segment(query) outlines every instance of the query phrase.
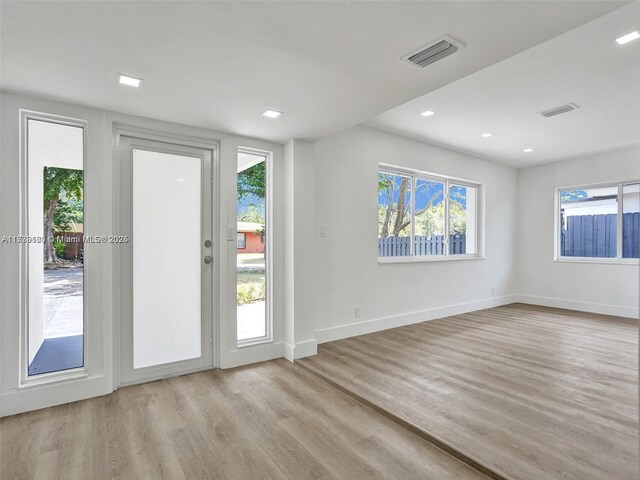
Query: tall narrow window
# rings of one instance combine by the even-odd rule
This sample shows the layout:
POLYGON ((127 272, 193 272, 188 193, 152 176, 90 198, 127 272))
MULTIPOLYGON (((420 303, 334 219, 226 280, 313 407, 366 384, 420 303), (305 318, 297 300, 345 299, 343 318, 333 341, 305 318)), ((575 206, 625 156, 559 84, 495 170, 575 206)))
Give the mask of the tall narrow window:
POLYGON ((237 161, 237 285, 236 289, 237 303, 237 337, 239 345, 271 340, 269 307, 269 257, 268 252, 270 247, 269 228, 269 163, 267 154, 246 150, 239 150, 237 161))
POLYGON ((32 376, 83 367, 84 363, 84 317, 83 313, 84 255, 83 241, 84 221, 84 136, 82 127, 31 118, 26 118, 27 148, 28 236, 28 320, 27 331, 28 375, 32 376))

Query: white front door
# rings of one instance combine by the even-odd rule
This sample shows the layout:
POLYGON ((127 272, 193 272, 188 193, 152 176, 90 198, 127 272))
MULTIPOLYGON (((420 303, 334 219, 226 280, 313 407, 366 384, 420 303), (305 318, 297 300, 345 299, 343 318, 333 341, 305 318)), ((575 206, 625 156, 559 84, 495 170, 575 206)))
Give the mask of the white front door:
POLYGON ((122 383, 136 383, 213 367, 213 275, 214 271, 212 217, 212 150, 174 143, 124 136, 119 136, 120 177, 120 221, 119 244, 120 296, 120 370, 122 383))

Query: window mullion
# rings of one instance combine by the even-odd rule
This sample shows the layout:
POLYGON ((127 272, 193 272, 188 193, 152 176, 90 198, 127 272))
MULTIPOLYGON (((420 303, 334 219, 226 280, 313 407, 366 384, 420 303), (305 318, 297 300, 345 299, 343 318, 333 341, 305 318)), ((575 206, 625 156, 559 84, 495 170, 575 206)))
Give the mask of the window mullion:
POLYGON ((555 201, 556 205, 555 226, 556 236, 555 240, 556 246, 555 246, 557 253, 555 258, 559 258, 563 257, 562 244, 562 239, 564 224, 563 226, 562 207, 562 200, 561 196, 562 190, 557 188, 555 201))
POLYGON ((616 259, 622 259, 623 237, 623 183, 618 186, 618 204, 616 228, 617 229, 616 240, 616 259))
POLYGON ((411 175, 411 197, 410 208, 411 210, 410 215, 411 219, 410 238, 410 256, 415 256, 415 218, 416 186, 416 182, 415 175, 411 175))
POLYGON ((444 183, 444 200, 444 231, 444 248, 443 250, 444 256, 449 256, 449 225, 450 221, 449 216, 449 196, 450 182, 447 178, 444 183))

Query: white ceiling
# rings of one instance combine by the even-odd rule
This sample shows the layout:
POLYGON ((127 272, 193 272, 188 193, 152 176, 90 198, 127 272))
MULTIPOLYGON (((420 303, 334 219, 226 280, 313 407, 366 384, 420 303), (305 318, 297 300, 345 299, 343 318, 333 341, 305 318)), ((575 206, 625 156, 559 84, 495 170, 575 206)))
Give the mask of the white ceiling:
POLYGON ((640 40, 621 46, 614 42, 615 38, 640 28, 640 2, 621 8, 578 28, 384 113, 365 123, 374 127, 410 136, 519 167, 618 149, 640 144, 640 40), (543 118, 538 112, 570 102, 576 103, 581 109, 550 118, 543 118), (427 118, 419 116, 425 110, 434 110, 437 114, 427 118), (494 133, 494 137, 482 138, 481 133, 494 133), (535 152, 523 153, 524 148, 533 148, 535 152))
MULTIPOLYGON (((603 1, 405 2, 2 2, 1 7, 1 87, 9 91, 40 95, 80 104, 283 142, 291 138, 316 139, 364 121, 387 110, 514 55, 613 10, 628 2, 603 1), (448 33, 468 47, 422 71, 401 62, 400 57, 448 33), (117 85, 116 76, 119 72, 144 78, 144 85, 138 90, 117 85), (259 116, 267 107, 285 112, 274 121, 259 116)), ((553 106, 555 100, 544 100, 542 107, 553 106)))

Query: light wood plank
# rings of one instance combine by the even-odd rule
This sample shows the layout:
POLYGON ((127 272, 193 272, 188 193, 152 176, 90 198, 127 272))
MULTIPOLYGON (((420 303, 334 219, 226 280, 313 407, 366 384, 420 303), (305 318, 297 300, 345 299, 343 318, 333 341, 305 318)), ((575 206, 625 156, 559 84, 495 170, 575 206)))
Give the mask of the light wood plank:
POLYGON ((628 319, 517 304, 392 329, 321 345, 317 356, 302 359, 299 364, 403 424, 414 426, 437 443, 441 441, 472 461, 476 461, 501 477, 516 480, 635 480, 640 477, 638 467, 638 323, 628 319))
POLYGON ((485 477, 432 445, 285 360, 278 360, 236 369, 209 371, 121 389, 107 396, 0 419, 0 478, 16 480, 31 479, 93 479, 97 480, 162 479, 221 479, 246 480, 263 479, 286 480, 384 479, 481 480, 485 477))

